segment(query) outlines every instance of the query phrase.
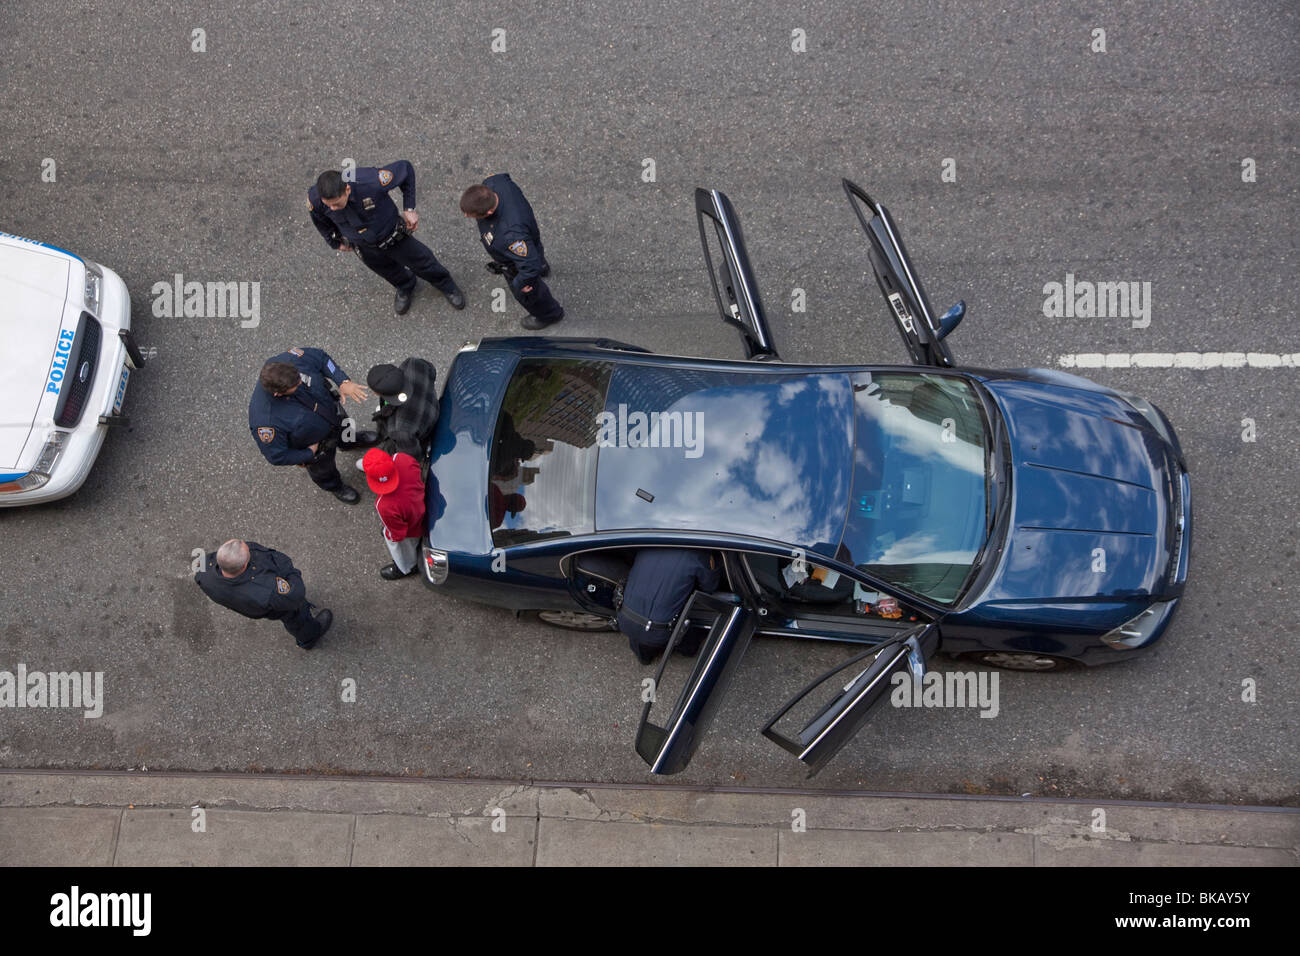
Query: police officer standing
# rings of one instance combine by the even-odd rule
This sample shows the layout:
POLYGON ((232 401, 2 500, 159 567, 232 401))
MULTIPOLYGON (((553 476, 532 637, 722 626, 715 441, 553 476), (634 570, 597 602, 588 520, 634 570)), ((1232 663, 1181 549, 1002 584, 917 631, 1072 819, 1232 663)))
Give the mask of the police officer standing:
POLYGON ((493 261, 487 264, 490 271, 507 276, 513 297, 530 313, 520 324, 527 330, 540 330, 563 319, 565 313, 542 280, 550 271, 540 239, 540 233, 532 208, 509 174, 501 173, 465 190, 460 201, 460 209, 468 217, 476 220, 482 241, 493 261))
POLYGON ((343 482, 335 461, 336 448, 348 449, 373 445, 379 439, 375 431, 361 432, 344 441, 344 427, 352 427, 327 380, 336 382, 343 399, 364 400, 368 394, 365 388, 350 380, 347 374, 323 350, 315 348, 293 348, 269 359, 263 367, 249 403, 249 428, 264 456, 273 465, 296 465, 305 467, 314 482, 346 503, 355 503, 360 497, 357 491, 343 482))
MULTIPOLYGON (((624 587, 623 600, 616 617, 619 628, 629 639, 629 644, 641 664, 649 664, 666 647, 676 620, 694 591, 715 592, 720 585, 721 574, 711 553, 678 548, 644 548, 638 551, 624 587)), ((690 648, 679 648, 685 653, 695 653, 690 648)))
POLYGON ((346 251, 355 249, 364 263, 396 288, 394 307, 398 316, 408 312, 418 277, 425 279, 441 291, 455 309, 465 308, 465 297, 453 279, 428 247, 410 235, 418 226, 419 216, 415 209, 415 177, 412 164, 402 159, 385 167, 357 167, 353 182, 346 182, 339 171, 322 172, 308 194, 308 205, 314 225, 331 248, 346 251), (403 209, 400 214, 389 193, 394 188, 402 189, 403 209))
POLYGON ((285 554, 253 542, 234 539, 226 542, 215 552, 207 554, 204 569, 195 574, 195 581, 210 599, 249 618, 280 620, 302 649, 310 650, 332 624, 332 613, 327 608, 312 616, 313 605, 307 601, 302 575, 285 554))

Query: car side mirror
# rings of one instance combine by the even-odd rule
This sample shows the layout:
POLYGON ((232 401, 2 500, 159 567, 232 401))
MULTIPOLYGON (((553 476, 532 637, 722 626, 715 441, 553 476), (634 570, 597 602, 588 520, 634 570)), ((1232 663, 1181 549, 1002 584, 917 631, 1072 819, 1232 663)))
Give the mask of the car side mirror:
POLYGON ((960 300, 949 308, 939 319, 938 339, 942 340, 959 324, 965 315, 966 305, 964 300, 960 300))

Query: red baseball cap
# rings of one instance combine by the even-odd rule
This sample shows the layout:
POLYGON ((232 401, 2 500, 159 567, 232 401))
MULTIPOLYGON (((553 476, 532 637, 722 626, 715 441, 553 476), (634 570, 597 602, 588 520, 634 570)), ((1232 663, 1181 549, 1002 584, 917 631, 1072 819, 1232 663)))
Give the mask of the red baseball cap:
POLYGON ((392 456, 380 448, 370 448, 363 457, 362 464, 369 488, 379 496, 392 492, 397 488, 399 481, 396 464, 392 456))

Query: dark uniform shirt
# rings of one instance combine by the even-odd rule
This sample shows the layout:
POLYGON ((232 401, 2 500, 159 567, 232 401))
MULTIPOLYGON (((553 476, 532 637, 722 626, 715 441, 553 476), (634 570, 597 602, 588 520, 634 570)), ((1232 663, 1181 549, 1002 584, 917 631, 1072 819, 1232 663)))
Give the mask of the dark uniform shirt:
POLYGON ((315 348, 294 348, 271 358, 267 362, 282 362, 292 364, 298 369, 302 383, 291 395, 276 397, 256 383, 249 405, 249 428, 260 449, 269 462, 278 465, 308 464, 315 457, 309 446, 329 437, 342 423, 345 413, 326 383, 327 377, 339 384, 349 380, 348 376, 323 350, 315 348))
POLYGON ((287 555, 248 540, 249 564, 242 573, 232 578, 225 577, 217 565, 215 551, 207 555, 204 570, 195 574, 195 581, 208 596, 217 603, 250 618, 281 617, 294 613, 305 600, 305 586, 301 575, 287 555))
POLYGON ((532 208, 519 188, 505 172, 487 178, 482 182, 498 195, 498 204, 494 213, 488 217, 476 220, 483 244, 494 261, 518 269, 517 275, 510 280, 513 287, 518 288, 535 284, 545 266, 540 240, 540 233, 532 208))
POLYGON ((693 592, 698 589, 710 593, 716 591, 721 581, 721 571, 710 567, 710 552, 672 548, 643 548, 638 551, 625 586, 623 602, 617 618, 621 629, 626 635, 645 630, 644 619, 663 626, 671 623, 681 611, 693 592), (639 621, 624 614, 628 609, 644 620, 639 621))
POLYGON ((374 245, 389 237, 401 221, 399 211, 389 195, 389 189, 401 188, 404 209, 415 209, 415 177, 412 165, 404 159, 382 167, 360 167, 355 170, 355 181, 350 182, 351 192, 347 204, 336 212, 323 203, 316 185, 309 188, 308 203, 313 223, 331 248, 338 249, 342 243, 374 245))
POLYGON ((439 418, 439 400, 436 388, 436 368, 426 360, 411 356, 399 366, 405 377, 404 391, 407 397, 405 402, 393 405, 391 412, 386 417, 382 415, 390 400, 381 396, 380 416, 377 420, 381 426, 382 436, 395 444, 396 450, 422 461, 439 418))

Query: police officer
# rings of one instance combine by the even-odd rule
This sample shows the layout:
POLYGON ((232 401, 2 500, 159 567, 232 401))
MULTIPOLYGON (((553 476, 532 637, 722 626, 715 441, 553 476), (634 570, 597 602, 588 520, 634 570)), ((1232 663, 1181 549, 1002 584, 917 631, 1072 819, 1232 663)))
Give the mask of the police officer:
MULTIPOLYGON (((711 593, 718 589, 722 577, 712 553, 677 548, 644 548, 638 551, 623 590, 623 600, 616 617, 619 628, 629 639, 629 644, 641 664, 649 664, 667 645, 677 618, 695 589, 711 593)), ((694 652, 684 648, 678 648, 687 653, 694 652)))
POLYGON ((501 173, 465 190, 460 201, 460 209, 468 217, 476 220, 482 241, 493 261, 487 264, 489 271, 507 276, 513 297, 530 313, 520 324, 527 330, 540 330, 563 319, 565 313, 542 280, 550 271, 540 239, 540 233, 532 208, 509 174, 501 173))
POLYGON ((408 312, 418 277, 425 279, 441 291, 455 309, 465 308, 465 298, 449 272, 442 266, 429 248, 409 234, 418 228, 419 216, 415 209, 415 175, 409 161, 401 160, 384 167, 357 167, 353 182, 346 182, 340 172, 331 170, 321 174, 308 194, 308 205, 314 225, 331 248, 346 251, 355 249, 364 263, 396 288, 394 307, 398 316, 408 312), (389 193, 394 188, 401 188, 404 208, 400 214, 389 193))
POLYGON ((336 448, 369 447, 379 439, 376 431, 363 432, 346 441, 342 440, 345 426, 352 427, 327 380, 336 382, 343 399, 364 400, 368 394, 365 388, 354 382, 323 350, 315 348, 293 348, 268 360, 263 367, 249 403, 249 428, 264 456, 274 465, 298 465, 306 468, 314 483, 346 503, 355 503, 360 497, 357 491, 344 483, 335 463, 336 448))
POLYGON ((439 417, 439 399, 436 388, 436 369, 429 361, 417 357, 408 357, 399 367, 389 364, 376 365, 367 373, 367 384, 380 400, 373 417, 385 450, 409 455, 418 462, 423 462, 439 417))
POLYGON ((313 616, 311 603, 306 600, 305 586, 301 574, 285 554, 253 542, 234 539, 224 543, 217 551, 207 554, 204 570, 196 573, 194 579, 207 596, 217 603, 250 618, 280 620, 302 649, 310 650, 332 624, 332 612, 326 608, 313 616))

